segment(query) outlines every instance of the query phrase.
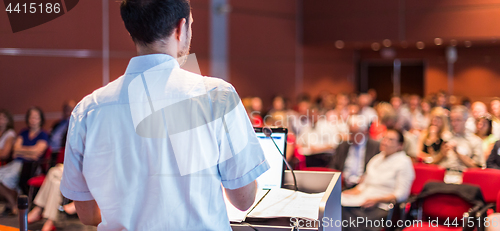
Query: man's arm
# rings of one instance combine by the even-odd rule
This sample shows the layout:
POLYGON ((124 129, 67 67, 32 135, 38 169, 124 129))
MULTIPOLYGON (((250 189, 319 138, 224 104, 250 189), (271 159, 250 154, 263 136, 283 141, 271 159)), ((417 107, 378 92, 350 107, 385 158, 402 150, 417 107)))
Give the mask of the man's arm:
POLYGON ((90 200, 92 201, 74 201, 76 210, 79 218, 82 223, 86 225, 97 226, 101 221, 101 217, 100 210, 95 200, 90 200))
POLYGON ((242 211, 244 211, 248 210, 253 203, 254 203, 257 189, 257 185, 256 181, 254 181, 249 184, 240 188, 234 189, 233 190, 229 189, 225 189, 226 194, 230 202, 237 208, 242 211))
POLYGON ((47 141, 43 140, 39 140, 35 145, 31 146, 21 146, 17 145, 16 144, 14 157, 21 157, 27 159, 34 160, 38 160, 44 153, 48 146, 48 145, 47 141))
POLYGON ((16 137, 10 137, 5 141, 4 146, 3 148, 0 148, 0 159, 7 159, 9 156, 13 147, 14 142, 15 138, 16 137))
POLYGON ((395 195, 391 194, 390 195, 384 196, 384 197, 368 199, 360 206, 366 208, 372 207, 380 203, 392 203, 397 201, 397 199, 395 195))
POLYGON ((454 150, 456 156, 457 155, 459 160, 460 160, 469 168, 475 168, 482 167, 484 164, 482 145, 482 141, 477 137, 478 138, 474 140, 470 142, 475 146, 471 147, 473 153, 472 157, 470 157, 465 155, 461 155, 456 151, 456 147, 454 150), (473 141, 476 141, 475 144, 473 141))

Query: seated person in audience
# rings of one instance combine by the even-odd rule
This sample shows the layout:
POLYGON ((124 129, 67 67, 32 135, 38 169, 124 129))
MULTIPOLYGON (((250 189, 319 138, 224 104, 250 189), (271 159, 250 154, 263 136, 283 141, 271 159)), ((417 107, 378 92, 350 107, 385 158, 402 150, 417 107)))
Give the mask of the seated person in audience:
POLYGON ((242 98, 242 103, 252 124, 252 126, 257 127, 262 127, 263 125, 263 119, 258 111, 254 111, 253 104, 253 98, 251 97, 245 97, 247 98, 242 98))
POLYGON ((418 157, 420 158, 426 163, 432 163, 435 156, 439 153, 444 142, 450 140, 453 135, 449 130, 448 123, 448 119, 446 115, 446 111, 441 107, 437 107, 431 110, 430 117, 430 123, 428 128, 422 131, 417 146, 418 152, 419 150, 418 157))
POLYGON ((412 133, 399 127, 400 123, 398 123, 398 117, 396 113, 391 112, 386 115, 386 117, 384 120, 384 124, 388 130, 391 129, 395 130, 402 131, 402 133, 404 138, 403 151, 411 158, 413 162, 416 162, 417 156, 417 147, 418 137, 417 137, 412 133))
POLYGON ((378 141, 381 141, 383 137, 385 134, 387 128, 385 125, 388 118, 387 114, 393 113, 393 110, 392 105, 386 102, 381 102, 377 104, 376 109, 378 117, 377 120, 372 123, 369 129, 369 134, 371 139, 378 141))
MULTIPOLYGON (((388 203, 401 202, 408 198, 415 175, 411 159, 403 152, 404 135, 401 132, 389 129, 380 144, 380 148, 381 152, 372 158, 367 165, 366 172, 364 177, 360 184, 353 188, 342 192, 341 202, 342 206, 342 220, 357 219, 358 216, 372 221, 384 219, 388 216, 388 203)), ((343 230, 379 230, 380 228, 362 226, 360 227, 344 227, 343 230)))
MULTIPOLYGON (((71 100, 64 102, 62 109, 62 118, 54 123, 50 132, 50 141, 49 145, 50 145, 52 153, 51 159, 57 159, 57 157, 60 152, 61 147, 65 145, 62 141, 64 140, 68 129, 69 120, 72 111, 75 105, 74 101, 71 100)), ((50 163, 53 167, 56 163, 50 163)))
POLYGON ((20 175, 24 163, 31 163, 40 159, 45 152, 48 146, 48 135, 42 129, 44 122, 44 118, 42 110, 36 107, 31 107, 26 114, 26 122, 28 129, 22 131, 14 144, 13 158, 14 160, 7 165, 0 168, 0 195, 6 198, 8 203, 7 208, 14 215, 18 213, 16 204, 17 196, 17 188, 18 186, 27 191, 27 181, 31 176, 24 177, 20 175))
POLYGON ((378 115, 377 114, 376 110, 374 109, 370 106, 372 101, 371 97, 370 95, 365 93, 366 94, 360 94, 358 98, 359 112, 360 115, 364 117, 367 120, 370 125, 372 121, 376 120, 378 115))
POLYGON ((500 138, 500 98, 496 97, 495 98, 491 100, 490 105, 492 117, 493 124, 492 125, 492 132, 499 140, 500 138))
POLYGON ((0 164, 8 162, 11 157, 12 148, 16 137, 16 134, 13 128, 14 123, 13 118, 10 113, 6 110, 2 109, 0 109, 0 164))
MULTIPOLYGON (((49 231, 54 229, 54 224, 57 220, 59 211, 59 206, 62 204, 63 198, 59 188, 61 180, 62 174, 64 168, 62 164, 58 164, 49 170, 43 183, 33 202, 36 206, 29 212, 28 217, 28 223, 32 223, 42 219, 43 218, 47 219, 42 227, 41 231, 49 231)), ((74 202, 72 202, 63 207, 67 214, 75 214, 76 210, 74 206, 74 202)))
POLYGON ((307 94, 301 94, 297 99, 296 112, 287 117, 289 119, 288 124, 289 122, 290 127, 289 127, 292 132, 297 135, 300 135, 304 129, 311 126, 308 115, 309 115, 309 111, 311 107, 311 99, 309 95, 307 94))
MULTIPOLYGON (((29 213, 27 219, 29 224, 35 222, 43 218, 47 218, 41 230, 44 231, 49 231, 54 229, 54 222, 56 222, 58 217, 59 208, 63 201, 63 197, 60 190, 60 184, 62 175, 64 168, 63 162, 65 158, 62 158, 60 163, 49 169, 44 181, 32 203, 36 205, 29 213)), ((67 214, 75 214, 76 210, 73 202, 63 207, 67 214)), ((64 135, 60 141, 62 145, 61 149, 65 148, 67 129, 63 133, 64 135)))
POLYGON ((336 97, 336 101, 335 108, 331 110, 326 113, 327 118, 330 122, 332 121, 336 122, 340 120, 347 120, 349 113, 348 109, 349 101, 348 95, 343 93, 339 93, 336 97))
POLYGON ((423 140, 419 141, 419 146, 421 146, 422 147, 421 152, 419 157, 422 158, 425 163, 431 163, 433 159, 432 158, 436 156, 440 151, 443 144, 443 140, 440 135, 442 131, 440 131, 438 126, 434 125, 430 125, 426 132, 425 133, 425 137, 424 135, 423 140))
POLYGON ((464 106, 460 105, 452 108, 450 116, 453 135, 450 140, 443 145, 439 154, 434 157, 432 163, 437 164, 447 169, 462 171, 468 168, 476 168, 484 165, 482 146, 482 140, 474 134, 467 132, 465 124, 468 117, 468 111, 464 106))
POLYGON ((379 153, 379 142, 376 141, 369 138, 368 133, 368 126, 366 121, 358 116, 353 116, 348 120, 349 130, 349 136, 347 140, 343 140, 336 149, 335 154, 329 165, 330 168, 342 171, 344 182, 344 188, 351 188, 357 185, 360 181, 361 177, 364 173, 366 169, 366 164, 370 161, 372 157, 379 153))
POLYGON ((420 107, 420 96, 414 94, 410 96, 409 107, 411 122, 411 130, 409 130, 413 133, 418 134, 427 127, 426 124, 427 122, 425 117, 420 107))
POLYGON ((446 92, 445 91, 441 91, 436 94, 436 107, 440 107, 448 111, 450 110, 449 103, 449 98, 446 92))
POLYGON ((499 169, 500 171, 500 141, 497 141, 491 151, 486 163, 487 167, 488 168, 499 169))
POLYGON ((411 129, 411 114, 406 104, 404 104, 403 100, 401 97, 394 95, 391 99, 391 104, 393 108, 393 109, 397 115, 397 121, 395 125, 399 130, 403 131, 403 129, 407 131, 411 129))
POLYGON ((325 116, 320 116, 316 106, 312 106, 309 110, 309 126, 303 128, 297 139, 297 145, 301 146, 302 153, 306 158, 306 167, 326 167, 330 162, 335 149, 339 143, 339 136, 334 126, 327 121, 325 116))
POLYGON ((429 101, 426 99, 425 99, 421 101, 420 106, 424 120, 422 124, 423 124, 426 129, 429 125, 431 120, 431 113, 432 107, 430 101, 429 101))
POLYGON ((473 133, 477 133, 476 123, 479 118, 486 115, 487 113, 487 109, 486 105, 483 102, 477 101, 471 105, 472 112, 473 113, 469 114, 466 122, 466 128, 467 132, 473 133))
POLYGON ((485 114, 487 115, 481 117, 477 120, 476 127, 476 134, 482 141, 482 145, 484 161, 486 162, 496 141, 498 140, 495 135, 492 134, 492 122, 491 117, 489 114, 485 114))

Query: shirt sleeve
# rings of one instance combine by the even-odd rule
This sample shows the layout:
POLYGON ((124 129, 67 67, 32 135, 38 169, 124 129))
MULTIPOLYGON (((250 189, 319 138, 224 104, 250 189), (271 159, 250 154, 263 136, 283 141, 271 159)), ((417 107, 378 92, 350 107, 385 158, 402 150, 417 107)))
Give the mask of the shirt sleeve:
POLYGON ((70 123, 68 129, 67 140, 65 149, 64 168, 63 174, 60 186, 60 189, 63 196, 74 201, 88 201, 94 199, 89 190, 85 179, 82 172, 84 147, 86 132, 85 116, 80 114, 74 114, 78 107, 76 107, 70 119, 70 123))
POLYGON ((226 92, 225 111, 222 117, 222 126, 220 130, 219 151, 219 155, 225 160, 218 163, 218 168, 223 186, 228 189, 234 189, 242 187, 251 183, 270 168, 266 160, 262 149, 244 107, 235 91, 231 86, 229 91, 226 92))
POLYGON ((49 137, 47 133, 45 132, 41 132, 40 135, 39 140, 43 140, 47 142, 48 146, 50 144, 49 137))
POLYGON ((408 197, 410 193, 411 187, 415 178, 415 174, 413 166, 411 161, 410 158, 409 158, 405 156, 405 161, 401 163, 401 167, 396 175, 396 187, 394 191, 394 195, 396 198, 397 202, 401 202, 406 200, 408 197))

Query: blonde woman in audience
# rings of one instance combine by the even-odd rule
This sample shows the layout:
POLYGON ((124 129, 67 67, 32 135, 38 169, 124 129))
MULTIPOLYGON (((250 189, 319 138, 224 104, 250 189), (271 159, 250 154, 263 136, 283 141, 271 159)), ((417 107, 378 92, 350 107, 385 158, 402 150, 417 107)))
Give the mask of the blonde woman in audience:
POLYGON ((430 116, 430 123, 428 128, 422 131, 418 142, 419 158, 423 159, 424 161, 429 163, 431 162, 429 157, 433 157, 440 152, 441 147, 444 141, 449 140, 452 136, 448 124, 448 118, 446 114, 446 109, 440 107, 436 107, 431 110, 430 116))
POLYGON ((12 148, 16 137, 16 134, 13 128, 14 128, 14 123, 13 118, 10 113, 6 110, 4 109, 0 109, 0 163, 3 162, 7 162, 11 157, 12 148))

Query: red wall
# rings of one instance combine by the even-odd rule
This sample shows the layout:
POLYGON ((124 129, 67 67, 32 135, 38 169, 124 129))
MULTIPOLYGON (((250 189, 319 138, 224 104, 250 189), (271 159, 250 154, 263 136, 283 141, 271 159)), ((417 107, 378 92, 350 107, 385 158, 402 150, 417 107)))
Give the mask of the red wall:
MULTIPOLYGON (((268 107, 272 95, 283 94, 293 99, 298 89, 296 89, 297 15, 303 11, 304 22, 303 71, 303 91, 316 95, 324 89, 335 93, 355 91, 356 64, 361 59, 380 59, 379 53, 369 50, 370 44, 387 38, 393 41, 399 58, 423 59, 427 62, 425 92, 429 93, 447 88, 446 67, 444 48, 431 45, 435 37, 442 37, 447 45, 452 38, 459 40, 459 58, 456 64, 455 93, 485 100, 497 95, 497 87, 500 82, 500 49, 497 43, 492 43, 492 37, 500 37, 500 32, 497 28, 500 21, 500 0, 408 0, 402 9, 397 0, 379 1, 362 0, 353 2, 324 0, 302 1, 304 8, 297 12, 295 0, 247 1, 231 0, 232 11, 229 15, 229 66, 230 80, 242 97, 249 96, 261 96, 268 107), (346 47, 340 51, 332 45, 338 38, 346 41, 346 47), (411 46, 406 49, 400 48, 398 40, 402 34, 411 46), (414 49, 415 42, 421 40, 427 44, 424 50, 414 49), (464 48, 463 43, 466 39, 472 41, 472 48, 464 48), (404 21, 400 20, 400 8, 404 15, 404 21)), ((0 13, 0 48, 73 49, 82 49, 94 51, 95 55, 89 58, 80 58, 0 55, 0 107, 7 108, 14 114, 22 115, 30 105, 39 105, 47 112, 59 112, 62 102, 67 99, 79 100, 102 85, 102 62, 100 52, 102 48, 102 1, 82 1, 64 16, 40 26, 12 34, 6 13, 0 13)), ((119 1, 109 0, 110 40, 110 79, 114 80, 124 72, 130 58, 135 55, 135 48, 124 27, 119 14, 119 1)), ((202 74, 209 75, 209 0, 192 0, 194 22, 191 52, 196 54, 202 74)), ((16 124, 18 130, 24 126, 22 121, 16 124)), ((49 122, 57 117, 57 113, 49 122)))

